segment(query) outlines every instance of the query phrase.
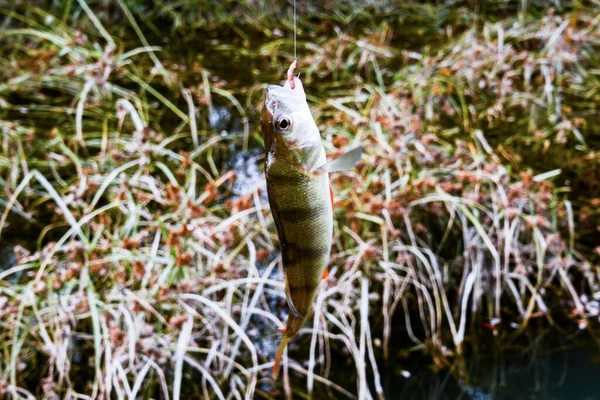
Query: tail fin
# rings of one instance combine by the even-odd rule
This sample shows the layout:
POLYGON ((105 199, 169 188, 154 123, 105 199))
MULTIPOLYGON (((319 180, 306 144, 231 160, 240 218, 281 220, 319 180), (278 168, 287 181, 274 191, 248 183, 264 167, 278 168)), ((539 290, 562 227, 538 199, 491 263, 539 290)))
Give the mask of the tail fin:
POLYGON ((277 350, 274 362, 273 369, 273 379, 277 379, 280 367, 282 355, 287 345, 290 341, 301 329, 304 324, 305 318, 296 316, 290 312, 287 323, 287 327, 283 335, 282 340, 277 350))

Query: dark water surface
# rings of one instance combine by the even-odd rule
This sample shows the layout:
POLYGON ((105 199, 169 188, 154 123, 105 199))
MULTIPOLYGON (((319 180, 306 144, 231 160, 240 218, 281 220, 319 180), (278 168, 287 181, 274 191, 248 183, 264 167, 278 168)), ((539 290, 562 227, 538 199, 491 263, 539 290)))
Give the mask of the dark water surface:
POLYGON ((493 348, 493 343, 479 348, 473 346, 464 360, 456 361, 451 369, 436 373, 426 359, 416 360, 412 357, 401 362, 407 371, 400 375, 392 371, 383 380, 387 399, 494 399, 502 400, 517 399, 536 399, 577 400, 600 399, 600 353, 596 344, 588 337, 567 339, 551 333, 526 338, 527 344, 522 341, 508 349, 493 348))

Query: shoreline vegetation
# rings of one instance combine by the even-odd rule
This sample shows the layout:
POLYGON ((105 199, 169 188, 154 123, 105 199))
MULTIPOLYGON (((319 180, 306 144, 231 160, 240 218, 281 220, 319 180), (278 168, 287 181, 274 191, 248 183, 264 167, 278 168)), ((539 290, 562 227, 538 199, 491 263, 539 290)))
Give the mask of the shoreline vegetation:
POLYGON ((598 0, 560 3, 549 9, 534 1, 380 2, 329 1, 320 6, 298 2, 298 68, 328 154, 332 158, 361 143, 364 157, 355 170, 331 175, 335 200, 335 235, 328 277, 317 295, 315 313, 285 354, 280 380, 274 383, 270 373, 279 333, 286 320, 283 281, 274 226, 267 202, 262 173, 263 151, 258 119, 266 85, 282 82, 293 54, 291 7, 288 3, 211 1, 168 2, 83 0, 58 2, 39 0, 0 6, 0 253, 7 254, 0 266, 0 397, 19 398, 277 398, 281 397, 384 398, 383 376, 411 371, 407 353, 423 353, 436 370, 455 369, 474 337, 483 336, 498 344, 513 342, 532 330, 547 326, 567 337, 583 331, 596 341, 600 304, 600 21, 598 0))

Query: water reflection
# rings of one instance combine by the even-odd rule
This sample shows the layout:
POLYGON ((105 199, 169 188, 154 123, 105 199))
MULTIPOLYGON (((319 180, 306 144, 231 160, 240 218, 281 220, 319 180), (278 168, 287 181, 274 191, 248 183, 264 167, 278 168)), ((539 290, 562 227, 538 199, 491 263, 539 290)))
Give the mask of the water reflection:
POLYGON ((208 119, 211 130, 220 132, 223 131, 231 130, 232 116, 227 106, 216 106, 216 105, 210 108, 208 119))
POLYGON ((9 268, 15 264, 16 260, 16 256, 13 249, 13 244, 8 242, 4 240, 0 236, 0 272, 5 270, 9 268))
POLYGON ((516 344, 511 344, 510 348, 501 349, 501 345, 472 346, 470 353, 464 359, 455 361, 451 370, 435 374, 429 365, 411 365, 411 376, 407 378, 395 377, 387 377, 386 399, 490 399, 500 400, 519 399, 552 399, 577 400, 600 399, 600 388, 597 384, 600 370, 598 346, 588 338, 567 339, 545 334, 519 344, 520 348, 516 350, 516 344))
MULTIPOLYGON (((232 192, 234 196, 247 196, 251 194, 256 190, 262 186, 264 186, 264 172, 259 168, 258 161, 263 155, 261 149, 254 149, 247 152, 235 152, 227 164, 228 168, 236 172, 236 179, 232 187, 232 192)), ((268 200, 266 196, 266 191, 262 190, 261 200, 264 204, 268 200)))

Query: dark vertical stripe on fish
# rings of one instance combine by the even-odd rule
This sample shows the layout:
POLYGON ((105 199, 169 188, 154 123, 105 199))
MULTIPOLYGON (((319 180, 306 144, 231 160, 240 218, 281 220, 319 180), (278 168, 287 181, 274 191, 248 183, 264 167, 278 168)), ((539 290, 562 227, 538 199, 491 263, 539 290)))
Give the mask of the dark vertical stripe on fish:
POLYGON ((314 282, 305 282, 304 284, 300 285, 295 285, 291 283, 289 285, 289 289, 291 292, 300 293, 310 293, 316 291, 319 285, 320 281, 318 280, 314 282))
POLYGON ((321 257, 328 255, 330 251, 330 246, 306 247, 301 247, 293 243, 287 243, 283 245, 283 260, 284 268, 292 267, 295 264, 297 264, 317 261, 321 257))
POLYGON ((320 205, 317 207, 304 207, 282 208, 278 209, 278 215, 281 220, 285 222, 299 223, 314 219, 315 220, 321 218, 325 211, 323 207, 320 205))
POLYGON ((311 180, 308 177, 301 174, 289 174, 291 175, 284 174, 280 174, 268 173, 267 175, 268 185, 288 185, 296 187, 301 184, 302 184, 311 180))

